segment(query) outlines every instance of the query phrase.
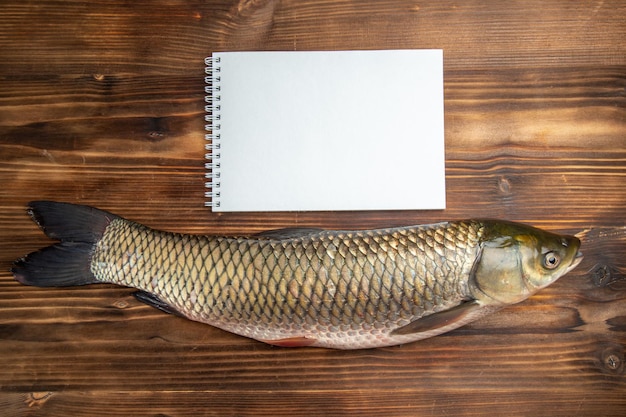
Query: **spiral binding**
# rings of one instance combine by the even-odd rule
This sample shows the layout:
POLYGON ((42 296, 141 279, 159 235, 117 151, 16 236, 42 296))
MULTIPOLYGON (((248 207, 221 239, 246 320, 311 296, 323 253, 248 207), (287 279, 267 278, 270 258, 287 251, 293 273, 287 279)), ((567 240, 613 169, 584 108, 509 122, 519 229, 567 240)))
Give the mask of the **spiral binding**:
POLYGON ((205 147, 206 152, 205 157, 206 161, 205 186, 209 191, 204 192, 207 199, 205 206, 213 208, 220 207, 220 184, 219 180, 221 176, 220 167, 221 169, 220 161, 221 137, 220 133, 221 107, 220 103, 221 99, 220 92, 221 73, 220 61, 220 57, 207 57, 205 60, 205 104, 205 128, 206 132, 205 137, 206 142, 205 147))

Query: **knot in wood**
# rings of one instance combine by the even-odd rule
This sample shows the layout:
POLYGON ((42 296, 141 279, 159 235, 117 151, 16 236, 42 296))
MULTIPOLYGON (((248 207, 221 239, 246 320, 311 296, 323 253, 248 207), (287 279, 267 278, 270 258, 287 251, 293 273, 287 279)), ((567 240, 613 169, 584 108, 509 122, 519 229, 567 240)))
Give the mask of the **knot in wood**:
POLYGON ((156 142, 164 139, 167 137, 168 133, 167 121, 166 118, 160 117, 156 117, 148 119, 148 128, 146 134, 147 139, 152 142, 156 142))
POLYGON ((597 264, 591 269, 592 278, 594 285, 598 287, 605 287, 611 284, 619 279, 617 275, 613 273, 611 266, 604 264, 597 264))
POLYGON ((614 347, 609 347, 603 351, 601 359, 603 365, 606 370, 613 374, 622 374, 624 370, 624 355, 621 349, 614 347))
POLYGON ((156 141, 163 139, 166 135, 165 133, 166 132, 153 130, 154 131, 149 131, 146 136, 149 140, 156 141))
POLYGON ((119 309, 124 309, 128 307, 129 305, 127 301, 123 300, 118 300, 113 303, 113 306, 119 309))
POLYGON ((49 391, 47 392, 32 392, 27 394, 24 403, 30 408, 39 408, 52 397, 56 393, 49 391))
POLYGON ((511 184, 509 180, 507 178, 501 177, 498 181, 498 189, 500 193, 507 196, 511 194, 511 184))

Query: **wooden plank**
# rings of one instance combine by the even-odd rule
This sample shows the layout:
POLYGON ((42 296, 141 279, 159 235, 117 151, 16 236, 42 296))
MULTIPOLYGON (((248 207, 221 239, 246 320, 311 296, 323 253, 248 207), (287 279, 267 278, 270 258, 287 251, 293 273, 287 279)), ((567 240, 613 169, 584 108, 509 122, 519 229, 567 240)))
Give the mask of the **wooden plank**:
POLYGON ((620 0, 574 4, 566 1, 495 2, 333 1, 214 1, 126 2, 107 0, 94 3, 43 0, 35 4, 7 0, 0 9, 0 331, 0 415, 82 416, 101 415, 485 415, 624 415, 626 323, 626 67, 626 6, 620 0), (49 243, 24 213, 26 201, 47 198, 95 205, 154 227, 190 233, 249 233, 281 227, 368 228, 487 216, 528 222, 552 230, 580 235, 585 259, 575 271, 530 299, 449 334, 399 347, 348 352, 309 348, 289 349, 272 347, 154 310, 133 299, 131 290, 106 285, 61 289, 21 287, 7 272, 13 260, 49 243), (447 208, 441 211, 282 213, 212 213, 203 207, 203 57, 216 50, 334 50, 355 48, 444 48, 447 208))
MULTIPOLYGON (((379 412, 391 416, 417 415, 432 416, 449 414, 468 416, 484 415, 484 406, 478 404, 474 394, 459 392, 433 392, 424 403, 413 391, 393 390, 382 390, 371 393, 357 393, 352 396, 342 396, 329 403, 328 398, 335 393, 328 391, 303 391, 295 389, 287 393, 271 391, 255 392, 254 396, 248 396, 246 392, 225 390, 216 391, 172 392, 158 393, 150 391, 119 392, 103 391, 55 393, 45 392, 22 394, 10 394, 13 404, 30 404, 29 412, 36 416, 52 404, 64 415, 83 415, 84 409, 98 409, 98 415, 105 416, 123 415, 131 410, 137 416, 167 415, 188 416, 291 416, 295 413, 311 416, 374 415, 379 412), (183 403, 187 406, 183 411, 171 404, 183 403), (150 404, 145 408, 137 410, 137 404, 150 404), (461 414, 457 404, 464 404, 461 414)), ((580 415, 602 414, 608 417, 621 415, 616 408, 621 405, 618 401, 608 403, 594 397, 581 403, 580 398, 561 393, 555 393, 548 399, 539 391, 529 393, 528 397, 503 392, 487 393, 481 399, 494 402, 489 409, 496 415, 518 416, 558 414, 563 408, 570 408, 575 404, 580 415), (524 398, 532 398, 533 394, 543 400, 527 402, 524 398)), ((20 408, 14 407, 11 411, 19 412, 20 408)))

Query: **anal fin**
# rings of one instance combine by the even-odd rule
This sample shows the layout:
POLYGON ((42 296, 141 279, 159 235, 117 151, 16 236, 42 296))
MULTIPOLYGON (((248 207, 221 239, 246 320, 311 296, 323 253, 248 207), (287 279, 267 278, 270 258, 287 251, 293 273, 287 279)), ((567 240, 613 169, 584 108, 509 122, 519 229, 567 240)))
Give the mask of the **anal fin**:
POLYGON ((162 300, 158 297, 148 292, 144 291, 138 291, 133 294, 136 299, 147 304, 164 312, 178 316, 186 317, 176 309, 162 300))

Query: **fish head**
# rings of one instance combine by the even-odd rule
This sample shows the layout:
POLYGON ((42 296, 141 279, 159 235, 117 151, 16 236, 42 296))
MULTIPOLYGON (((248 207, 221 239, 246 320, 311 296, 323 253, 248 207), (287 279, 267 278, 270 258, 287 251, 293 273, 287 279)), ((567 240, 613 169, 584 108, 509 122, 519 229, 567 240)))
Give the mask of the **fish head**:
POLYGON ((543 288, 549 285, 578 265, 582 259, 582 253, 579 252, 580 240, 574 236, 556 234, 526 225, 507 222, 486 221, 478 255, 475 260, 470 278, 470 290, 473 296, 484 304, 497 305, 513 304, 524 300, 543 288))

